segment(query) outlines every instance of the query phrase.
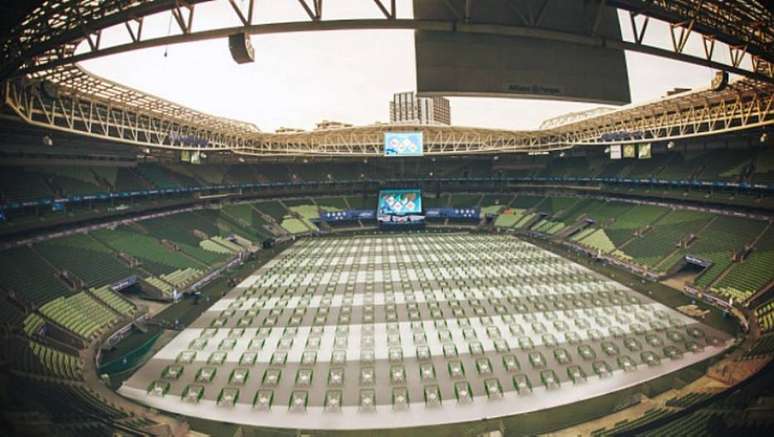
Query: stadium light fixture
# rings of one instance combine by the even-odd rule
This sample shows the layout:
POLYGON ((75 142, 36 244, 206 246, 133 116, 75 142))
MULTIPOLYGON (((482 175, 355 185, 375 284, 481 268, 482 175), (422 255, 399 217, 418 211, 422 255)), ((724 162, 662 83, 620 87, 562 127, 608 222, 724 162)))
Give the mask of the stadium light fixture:
POLYGON ((760 142, 763 143, 767 142, 768 138, 768 134, 765 132, 761 135, 760 140, 760 142))
POLYGON ((47 146, 53 146, 54 144, 53 140, 50 136, 46 135, 42 138, 43 143, 47 146))
POLYGON ((669 141, 667 144, 667 149, 669 150, 673 149, 675 145, 674 141, 669 141))

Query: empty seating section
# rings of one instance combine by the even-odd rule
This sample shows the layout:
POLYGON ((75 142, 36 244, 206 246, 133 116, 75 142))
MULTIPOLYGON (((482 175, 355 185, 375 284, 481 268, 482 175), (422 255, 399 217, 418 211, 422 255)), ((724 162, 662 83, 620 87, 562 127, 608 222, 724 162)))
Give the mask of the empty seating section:
POLYGON ((450 206, 459 208, 464 207, 473 207, 478 206, 482 196, 481 194, 453 194, 451 197, 450 206))
POLYGON ((365 197, 361 195, 355 196, 346 196, 345 198, 347 203, 350 205, 351 209, 376 209, 376 200, 372 198, 372 196, 365 197))
POLYGON ((249 204, 240 204, 236 205, 225 205, 220 211, 208 210, 204 210, 196 213, 210 219, 218 226, 222 235, 236 234, 253 241, 261 241, 273 235, 265 226, 269 223, 249 204))
POLYGON ((587 237, 593 233, 598 231, 599 230, 591 226, 589 226, 572 235, 570 238, 573 241, 580 241, 587 237))
POLYGON ((92 232, 93 236, 106 244, 116 251, 125 253, 138 260, 142 263, 142 268, 155 275, 168 273, 172 270, 201 267, 199 263, 178 252, 171 250, 160 243, 156 238, 129 230, 126 226, 112 230, 103 229, 92 232))
POLYGON ((774 149, 770 148, 760 152, 756 158, 754 171, 752 178, 753 183, 758 183, 769 184, 774 183, 774 149))
POLYGON ((289 210, 305 219, 310 220, 319 218, 319 210, 317 205, 313 204, 303 204, 301 205, 288 206, 289 210))
POLYGON ((279 202, 275 201, 269 201, 265 202, 260 202, 252 205, 257 209, 273 218, 278 222, 282 220, 288 213, 285 207, 282 206, 279 202))
POLYGON ((211 242, 212 241, 221 246, 227 249, 232 252, 238 252, 244 249, 237 242, 233 242, 223 237, 216 236, 211 238, 211 242))
POLYGON ((767 355, 774 353, 774 334, 767 334, 759 338, 746 355, 748 357, 756 357, 760 356, 767 355))
POLYGON ((44 368, 53 376, 68 379, 79 380, 83 379, 82 373, 83 365, 79 357, 53 348, 34 341, 29 342, 30 349, 37 357, 44 368))
POLYGON ((171 295, 175 287, 161 279, 157 277, 153 276, 149 276, 143 279, 148 284, 162 292, 166 296, 171 298, 171 295))
POLYGON ((321 198, 316 198, 315 201, 319 207, 323 210, 330 211, 336 211, 345 210, 349 209, 343 197, 325 197, 321 198))
POLYGON ((136 174, 134 168, 122 167, 118 169, 115 179, 115 183, 113 191, 122 192, 127 192, 150 189, 152 186, 144 181, 141 177, 136 174))
POLYGON ((259 168, 257 167, 240 165, 234 165, 227 168, 223 180, 224 183, 236 183, 240 184, 245 183, 250 183, 265 182, 267 178, 259 176, 259 168))
POLYGON ((228 257, 221 253, 209 251, 199 247, 198 243, 194 246, 174 241, 172 242, 184 253, 190 257, 206 265, 212 265, 221 263, 226 261, 228 257))
POLYGON ((0 200, 5 201, 25 201, 43 198, 48 198, 53 197, 54 193, 48 184, 44 175, 33 172, 29 172, 17 167, 0 167, 0 200), (24 183, 19 183, 19 181, 24 181, 24 183))
POLYGON ((731 264, 733 255, 736 250, 741 250, 755 239, 766 226, 765 222, 743 218, 719 216, 698 235, 697 239, 686 249, 680 252, 710 261, 714 263, 696 279, 695 284, 700 287, 705 287, 709 285, 731 264))
POLYGON ((736 301, 743 301, 750 297, 757 291, 770 283, 774 280, 774 271, 772 267, 774 263, 774 230, 770 226, 757 243, 747 258, 740 262, 734 264, 728 272, 713 285, 713 291, 727 298, 732 298, 736 301))
POLYGON ((511 194, 485 194, 482 198, 480 204, 483 207, 495 206, 499 206, 508 207, 514 196, 511 194))
POLYGON ((509 208, 502 210, 495 220, 494 224, 496 227, 509 228, 514 226, 524 215, 524 210, 518 209, 509 208))
POLYGON ((137 173, 143 177, 154 186, 158 188, 177 188, 181 186, 168 172, 167 170, 154 164, 140 164, 136 169, 137 173))
POLYGON ((570 209, 578 203, 582 199, 573 197, 552 196, 547 198, 537 206, 537 210, 545 213, 551 216, 559 215, 562 212, 570 209))
POLYGON ((23 326, 23 330, 27 336, 33 336, 38 334, 46 322, 41 316, 36 313, 31 313, 24 319, 23 326))
POLYGON ((650 267, 654 267, 666 256, 674 252, 679 241, 689 235, 698 232, 713 217, 707 213, 684 210, 676 210, 659 219, 654 225, 652 229, 642 236, 632 239, 620 249, 638 263, 650 267))
POLYGON ((768 332, 774 330, 774 301, 770 301, 755 310, 755 314, 762 332, 768 332))
POLYGON ((599 204, 604 202, 594 199, 580 199, 570 207, 563 209, 560 214, 555 215, 553 218, 561 221, 568 225, 574 223, 582 217, 587 216, 588 212, 589 211, 599 206, 599 204))
POLYGON ((606 217, 614 219, 611 224, 606 227, 612 230, 623 229, 631 231, 643 228, 654 223, 659 218, 665 215, 669 210, 663 207, 648 205, 625 205, 616 203, 609 206, 617 205, 617 214, 613 215, 611 214, 606 217))
POLYGON ((575 177, 588 176, 596 173, 597 169, 584 157, 571 157, 569 158, 559 159, 551 161, 544 170, 540 172, 540 176, 565 177, 575 177))
MULTIPOLYGON (((597 250, 604 254, 608 254, 617 250, 615 245, 609 238, 604 229, 596 229, 583 232, 584 236, 576 240, 581 244, 597 250)), ((617 255, 622 258, 627 258, 625 254, 617 251, 617 255)))
POLYGON ((674 154, 668 165, 663 167, 659 173, 655 175, 655 178, 669 180, 688 180, 692 179, 695 173, 700 169, 705 157, 705 152, 697 151, 699 152, 683 152, 674 154))
POLYGON ((654 156, 650 159, 644 160, 640 160, 627 167, 627 172, 626 177, 636 179, 653 177, 653 175, 657 175, 661 172, 663 168, 668 167, 675 156, 675 154, 659 154, 654 156))
POLYGON ((524 209, 528 209, 533 208, 541 202, 545 198, 542 196, 517 194, 514 200, 512 201, 510 206, 514 208, 524 209))
POLYGON ((196 187, 208 184, 202 182, 198 177, 198 168, 189 169, 189 167, 182 166, 180 167, 174 167, 166 165, 164 169, 171 178, 179 185, 183 187, 196 187))
POLYGON ((118 318, 104 306, 91 297, 85 292, 81 292, 69 297, 61 297, 48 302, 39 309, 41 313, 55 323, 86 339, 90 339, 102 332, 118 318))
POLYGON ((40 243, 35 246, 36 250, 52 264, 73 274, 85 282, 85 285, 89 287, 117 281, 133 274, 132 270, 107 247, 86 234, 77 234, 40 243))
POLYGON ((55 271, 39 256, 29 247, 22 246, 0 251, 0 288, 12 290, 20 297, 31 302, 39 305, 53 298, 69 294, 66 285, 57 279, 55 271))
POLYGON ((665 425, 642 434, 644 436, 674 437, 712 435, 713 427, 709 425, 714 415, 711 411, 701 410, 669 422, 665 425))
POLYGON ((232 248, 228 248, 214 240, 214 239, 219 237, 214 237, 213 239, 203 240, 199 242, 199 247, 205 250, 212 252, 224 254, 231 254, 235 252, 232 248))
POLYGON ((435 194, 423 193, 422 202, 423 200, 423 208, 444 208, 448 206, 449 196, 445 195, 436 196, 435 194))
POLYGON ((24 318, 24 315, 18 307, 12 303, 3 299, 0 299, 0 328, 3 325, 12 326, 16 326, 20 325, 24 318))
POLYGON ((590 436, 598 437, 609 436, 613 436, 621 434, 658 419, 662 418, 667 415, 671 414, 671 410, 660 408, 654 408, 646 411, 643 415, 638 418, 631 420, 626 419, 617 423, 610 429, 603 428, 592 431, 590 436))
POLYGON ((292 234, 301 234, 313 231, 314 229, 309 228, 305 222, 299 219, 295 218, 287 218, 282 220, 281 225, 286 231, 292 234))
POLYGON ((123 298, 111 289, 109 285, 106 285, 101 287, 92 289, 91 292, 92 293, 105 304, 117 312, 128 317, 134 316, 137 312, 137 307, 132 303, 123 298))
POLYGON ((204 185, 221 185, 224 181, 225 174, 227 170, 227 167, 222 165, 199 165, 188 171, 204 182, 204 185))
POLYGON ((555 234, 566 226, 563 222, 554 221, 549 219, 543 219, 532 227, 532 231, 533 230, 547 234, 555 234))
POLYGON ((55 166, 47 167, 41 167, 41 170, 46 172, 49 176, 52 185, 60 190, 63 195, 74 195, 86 193, 92 193, 109 191, 105 187, 101 187, 90 167, 55 166))
POLYGON ((699 180, 723 180, 738 181, 752 161, 752 155, 732 150, 720 150, 711 152, 712 158, 703 160, 701 170, 696 174, 695 178, 699 180))
POLYGON ((198 215, 192 211, 142 221, 140 224, 152 234, 160 238, 187 244, 193 246, 198 246, 200 239, 194 233, 195 229, 209 236, 218 235, 218 229, 216 224, 198 215))
POLYGON ((680 408, 686 408, 698 402, 704 401, 709 398, 713 395, 712 393, 700 392, 691 392, 687 394, 679 397, 678 397, 667 400, 665 404, 666 406, 680 408))
POLYGON ((160 279, 178 289, 183 289, 192 284, 203 275, 203 271, 198 269, 190 268, 179 270, 160 276, 160 279))

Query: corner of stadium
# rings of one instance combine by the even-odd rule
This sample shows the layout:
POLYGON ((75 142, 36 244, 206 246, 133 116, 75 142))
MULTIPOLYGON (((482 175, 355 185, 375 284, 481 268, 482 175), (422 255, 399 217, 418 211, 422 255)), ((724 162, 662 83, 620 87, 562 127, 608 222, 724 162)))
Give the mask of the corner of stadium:
POLYGON ((252 0, 11 1, 0 6, 0 252, 0 434, 11 436, 477 436, 681 436, 774 435, 774 11, 762 1, 510 0, 373 0, 364 16, 332 17, 323 0, 288 1, 301 18, 277 23, 258 20, 263 3, 252 0), (200 111, 92 73, 82 63, 145 49, 222 39, 236 64, 261 62, 250 41, 271 34, 372 30, 414 31, 418 103, 444 121, 401 120, 405 95, 390 101, 391 122, 359 126, 324 120, 314 130, 286 129, 266 133, 250 123, 200 111), (447 96, 506 97, 614 105, 550 118, 531 131, 451 125, 447 96), (693 89, 677 89, 656 100, 632 103, 624 54, 643 54, 712 70, 714 81, 693 89), (167 34, 152 35, 145 18, 168 24, 167 34), (230 15, 231 26, 210 14, 215 3, 230 15))

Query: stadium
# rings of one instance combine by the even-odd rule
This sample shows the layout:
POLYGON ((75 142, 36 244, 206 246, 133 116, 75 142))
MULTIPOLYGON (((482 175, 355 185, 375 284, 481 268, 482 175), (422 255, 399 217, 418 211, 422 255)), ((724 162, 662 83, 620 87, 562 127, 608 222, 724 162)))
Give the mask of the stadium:
POLYGON ((764 1, 540 0, 376 0, 363 2, 219 0, 14 0, 0 3, 0 323, 3 341, 0 350, 0 433, 10 436, 456 436, 773 435, 774 422, 774 10, 764 1), (390 121, 371 122, 374 95, 389 96, 390 121), (392 34, 407 37, 409 66, 398 66, 392 34), (412 91, 394 93, 392 72, 409 69, 412 91), (322 117, 350 116, 356 123, 322 120, 312 129, 282 127, 322 117))

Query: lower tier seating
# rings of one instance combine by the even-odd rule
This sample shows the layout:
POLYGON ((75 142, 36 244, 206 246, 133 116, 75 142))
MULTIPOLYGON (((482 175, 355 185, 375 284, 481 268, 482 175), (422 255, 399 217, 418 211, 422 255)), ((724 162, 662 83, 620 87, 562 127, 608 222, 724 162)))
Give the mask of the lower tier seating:
POLYGON ((48 302, 40 308, 40 312, 54 322, 85 339, 90 339, 106 330, 116 320, 116 316, 101 304, 84 292, 81 292, 67 298, 61 297, 48 302))

